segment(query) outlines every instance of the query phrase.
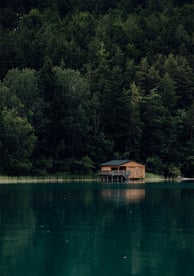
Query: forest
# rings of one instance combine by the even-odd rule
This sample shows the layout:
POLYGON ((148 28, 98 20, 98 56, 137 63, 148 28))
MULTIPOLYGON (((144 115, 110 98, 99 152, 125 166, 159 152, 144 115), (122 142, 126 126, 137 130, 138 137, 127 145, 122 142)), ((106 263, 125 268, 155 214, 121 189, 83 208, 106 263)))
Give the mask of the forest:
POLYGON ((89 174, 97 171, 100 163, 113 159, 128 159, 146 164, 146 171, 168 176, 173 175, 194 176, 194 2, 186 0, 127 0, 41 0, 2 0, 0 4, 0 175, 37 175, 76 174, 89 174))

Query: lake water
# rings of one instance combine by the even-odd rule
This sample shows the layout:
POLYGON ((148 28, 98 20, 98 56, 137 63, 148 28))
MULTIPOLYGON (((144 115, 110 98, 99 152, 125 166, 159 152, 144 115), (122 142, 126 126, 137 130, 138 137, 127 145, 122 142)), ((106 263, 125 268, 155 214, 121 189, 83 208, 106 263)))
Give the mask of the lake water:
POLYGON ((194 182, 186 182, 182 183, 168 183, 124 184, 109 184, 103 185, 99 183, 39 184, 18 184, 0 185, 0 276, 110 276, 150 275, 165 276, 194 275, 194 182))

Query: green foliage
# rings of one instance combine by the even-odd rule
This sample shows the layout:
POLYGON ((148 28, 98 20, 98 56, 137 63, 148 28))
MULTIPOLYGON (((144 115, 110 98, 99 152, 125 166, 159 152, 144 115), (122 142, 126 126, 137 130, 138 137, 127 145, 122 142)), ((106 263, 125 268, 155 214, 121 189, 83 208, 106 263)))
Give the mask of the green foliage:
POLYGON ((189 153, 186 157, 186 158, 183 163, 182 167, 182 171, 183 175, 189 177, 193 177, 194 160, 194 155, 189 155, 189 153))
POLYGON ((151 156, 147 158, 146 161, 146 169, 148 172, 152 172, 158 174, 156 173, 160 173, 162 172, 163 174, 163 169, 164 165, 162 161, 159 157, 155 156, 151 156))
POLYGON ((82 173, 87 175, 91 174, 94 168, 94 162, 87 156, 83 156, 80 161, 75 160, 73 170, 72 168, 72 173, 82 174, 82 173))
POLYGON ((165 177, 174 179, 175 178, 179 177, 181 174, 180 168, 179 168, 173 164, 168 164, 168 168, 166 165, 164 172, 165 177))
POLYGON ((61 163, 62 159, 71 158, 79 159, 86 153, 88 145, 88 133, 90 129, 88 112, 90 112, 90 104, 89 99, 90 95, 87 82, 83 76, 77 71, 70 69, 63 69, 59 66, 53 68, 49 71, 42 72, 42 76, 49 81, 44 88, 44 99, 46 104, 44 110, 44 118, 46 118, 45 123, 43 126, 45 130, 42 139, 41 146, 43 149, 43 155, 46 155, 53 160, 53 167, 50 168, 50 173, 56 170, 57 159, 61 163), (50 75, 50 81, 48 78, 50 75))
POLYGON ((23 110, 21 110, 21 113, 24 113, 26 117, 27 115, 28 120, 32 122, 33 121, 33 117, 35 117, 40 108, 40 103, 41 101, 39 93, 38 83, 36 71, 31 69, 26 69, 20 70, 16 68, 16 69, 9 70, 4 79, 3 82, 4 85, 9 88, 11 98, 17 97, 21 102, 23 106, 23 110))
POLYGON ((132 0, 106 1, 63 1, 59 0, 29 1, 8 1, 1 3, 0 16, 0 61, 0 148, 1 152, 0 161, 2 173, 17 174, 28 173, 39 174, 71 172, 88 173, 97 170, 100 163, 115 157, 133 159, 147 164, 147 170, 174 177, 181 173, 193 177, 194 120, 194 40, 193 31, 194 19, 193 15, 194 5, 191 1, 153 1, 132 0))
POLYGON ((29 158, 33 150, 36 140, 34 133, 33 127, 29 123, 26 118, 20 117, 15 110, 9 110, 5 108, 1 111, 0 123, 1 122, 0 148, 1 156, 1 173, 7 173, 11 175, 25 174, 30 172, 31 167, 31 163, 29 158))
POLYGON ((170 77, 168 73, 165 73, 163 78, 161 80, 159 84, 159 89, 162 99, 163 105, 167 107, 169 111, 173 113, 174 109, 176 105, 177 100, 176 89, 175 81, 170 77))

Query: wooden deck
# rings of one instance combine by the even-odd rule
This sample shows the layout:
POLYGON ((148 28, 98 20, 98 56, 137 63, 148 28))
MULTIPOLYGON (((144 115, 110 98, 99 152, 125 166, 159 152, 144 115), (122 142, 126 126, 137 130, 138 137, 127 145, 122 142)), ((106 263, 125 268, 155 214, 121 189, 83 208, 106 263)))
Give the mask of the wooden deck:
POLYGON ((129 181, 130 177, 130 171, 122 170, 114 170, 110 171, 103 170, 99 171, 99 173, 100 176, 102 181, 105 182, 124 182, 129 181))

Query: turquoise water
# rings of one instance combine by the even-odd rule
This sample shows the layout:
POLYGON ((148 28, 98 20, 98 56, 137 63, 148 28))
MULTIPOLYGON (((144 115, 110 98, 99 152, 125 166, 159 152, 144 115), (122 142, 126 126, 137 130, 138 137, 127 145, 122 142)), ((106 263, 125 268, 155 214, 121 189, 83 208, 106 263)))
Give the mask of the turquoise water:
POLYGON ((185 182, 183 183, 148 183, 140 185, 135 184, 105 185, 92 183, 50 184, 26 184, 0 185, 0 276, 6 276, 86 276, 98 276, 147 275, 167 276, 180 275, 189 276, 194 275, 194 182, 185 182))

